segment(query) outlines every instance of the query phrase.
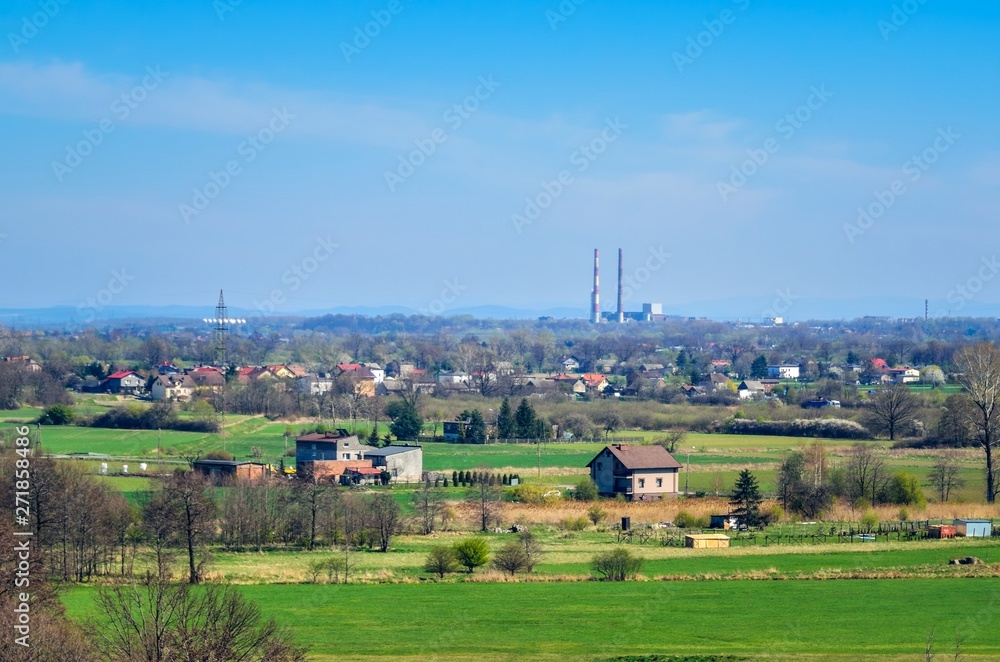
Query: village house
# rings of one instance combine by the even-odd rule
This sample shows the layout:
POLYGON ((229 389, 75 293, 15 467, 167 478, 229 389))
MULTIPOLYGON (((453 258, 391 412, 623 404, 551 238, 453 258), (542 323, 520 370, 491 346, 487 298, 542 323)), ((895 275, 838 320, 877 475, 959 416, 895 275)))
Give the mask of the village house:
POLYGON ((920 382, 920 370, 908 366, 898 367, 890 368, 887 372, 893 384, 902 384, 920 382))
POLYGON ((28 371, 37 373, 42 371, 42 366, 36 361, 29 356, 25 355, 21 355, 19 356, 6 356, 2 358, 4 362, 17 364, 25 367, 28 371))
POLYGON ((312 375, 301 377, 296 380, 296 385, 299 392, 317 396, 332 391, 334 384, 334 380, 323 373, 318 375, 312 375))
POLYGON ((179 402, 188 401, 196 388, 194 381, 188 375, 170 374, 162 374, 153 379, 149 388, 151 400, 179 402))
POLYGON ((608 386, 608 380, 602 373, 586 373, 579 378, 573 385, 573 393, 580 395, 588 393, 603 393, 604 389, 608 386))
POLYGON ((600 494, 610 496, 621 494, 631 500, 649 500, 678 495, 678 477, 681 464, 660 445, 640 446, 621 444, 614 444, 604 448, 587 466, 600 494))
POLYGON ((134 395, 142 391, 145 385, 145 379, 136 372, 128 370, 121 370, 112 373, 105 378, 101 384, 101 390, 107 393, 127 395, 134 395))
POLYGON ((349 434, 346 430, 339 429, 335 432, 310 433, 296 438, 296 474, 306 480, 339 482, 347 468, 372 467, 371 461, 364 458, 364 448, 356 435, 349 434))
POLYGON ((800 375, 800 365, 793 363, 783 363, 779 365, 767 365, 768 377, 788 380, 799 379, 800 375))
POLYGON ((767 387, 759 381, 751 380, 744 380, 737 386, 737 392, 740 399, 748 399, 756 397, 764 397, 768 391, 767 387))

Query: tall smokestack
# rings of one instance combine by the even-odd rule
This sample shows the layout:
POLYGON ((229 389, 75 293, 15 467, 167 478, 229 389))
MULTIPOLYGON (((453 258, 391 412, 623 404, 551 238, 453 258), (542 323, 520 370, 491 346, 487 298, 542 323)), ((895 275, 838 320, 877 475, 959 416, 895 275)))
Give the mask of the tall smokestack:
POLYGON ((594 282, 592 296, 592 317, 591 321, 596 324, 601 322, 600 309, 599 280, 599 249, 594 249, 594 282))
POLYGON ((618 276, 617 299, 617 320, 619 324, 624 323, 623 296, 623 252, 621 248, 618 249, 618 276))

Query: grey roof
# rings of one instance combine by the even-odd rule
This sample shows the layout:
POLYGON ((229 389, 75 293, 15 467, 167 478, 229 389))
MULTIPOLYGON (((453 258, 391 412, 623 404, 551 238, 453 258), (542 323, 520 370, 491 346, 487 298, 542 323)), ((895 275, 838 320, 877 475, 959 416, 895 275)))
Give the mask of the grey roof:
POLYGON ((387 446, 380 448, 366 448, 364 452, 366 457, 370 456, 381 457, 415 451, 421 450, 421 446, 387 446))

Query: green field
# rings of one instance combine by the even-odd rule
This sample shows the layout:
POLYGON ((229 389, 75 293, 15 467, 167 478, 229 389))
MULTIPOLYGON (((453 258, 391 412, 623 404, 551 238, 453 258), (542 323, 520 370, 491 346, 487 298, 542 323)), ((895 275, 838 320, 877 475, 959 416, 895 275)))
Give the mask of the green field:
MULTIPOLYGON (((42 444, 45 452, 65 455, 94 453, 105 454, 117 459, 180 461, 184 458, 224 449, 243 459, 250 459, 254 446, 262 450, 262 460, 277 465, 285 452, 287 424, 269 421, 262 417, 242 417, 226 428, 226 435, 169 431, 100 429, 72 426, 42 426, 42 444), (163 455, 157 455, 158 443, 163 455)), ((540 444, 489 444, 485 445, 424 442, 424 468, 433 471, 469 470, 484 467, 518 471, 522 478, 567 485, 586 472, 585 466, 604 445, 600 442, 548 442, 540 444)), ((691 471, 687 478, 691 490, 713 493, 720 484, 728 491, 741 468, 752 467, 765 491, 774 490, 777 464, 785 452, 811 443, 812 439, 789 437, 689 433, 674 454, 684 464, 690 459, 691 471)), ((910 471, 927 483, 927 476, 935 460, 932 454, 903 451, 889 458, 892 469, 910 471)), ((976 456, 963 464, 962 476, 967 484, 955 493, 957 500, 981 499, 983 479, 980 459, 976 456)), ((822 440, 835 464, 852 442, 842 440, 822 440)), ((654 433, 628 432, 649 439, 656 437, 654 433)), ((887 442, 869 442, 887 448, 887 442)), ((294 437, 288 440, 289 447, 294 447, 294 437)), ((294 425, 293 433, 303 426, 294 425)))
MULTIPOLYGON (((311 586, 307 585, 245 586, 242 591, 283 624, 294 625, 298 640, 310 646, 312 660, 393 658, 397 660, 474 659, 513 660, 536 659, 596 660, 616 656, 658 654, 744 655, 762 659, 856 659, 919 658, 932 627, 937 635, 937 652, 952 652, 956 630, 961 634, 963 659, 1000 655, 1000 579, 910 579, 900 580, 639 582, 619 583, 582 582, 560 583, 469 583, 311 586)), ((79 620, 92 619, 92 588, 77 588, 64 595, 70 616, 79 620)))

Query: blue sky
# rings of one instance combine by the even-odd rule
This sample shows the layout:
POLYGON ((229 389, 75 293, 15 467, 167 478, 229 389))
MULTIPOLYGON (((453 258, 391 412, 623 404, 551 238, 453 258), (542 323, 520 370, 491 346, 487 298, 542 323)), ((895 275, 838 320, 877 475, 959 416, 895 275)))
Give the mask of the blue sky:
POLYGON ((993 266, 999 232, 1000 148, 996 117, 1000 74, 1000 6, 985 2, 756 2, 557 2, 485 3, 417 1, 339 3, 165 2, 149 7, 72 0, 5 3, 0 13, 0 131, 5 157, 1 161, 0 276, 7 285, 1 307, 212 303, 220 286, 232 305, 275 313, 346 306, 404 306, 436 313, 486 304, 533 308, 588 305, 592 248, 602 249, 604 307, 613 300, 615 250, 624 248, 627 273, 637 285, 626 307, 662 300, 668 312, 684 313, 698 302, 732 299, 735 315, 761 315, 761 301, 779 300, 787 318, 829 299, 930 298, 937 312, 983 309, 1000 304, 1000 281, 993 266))

